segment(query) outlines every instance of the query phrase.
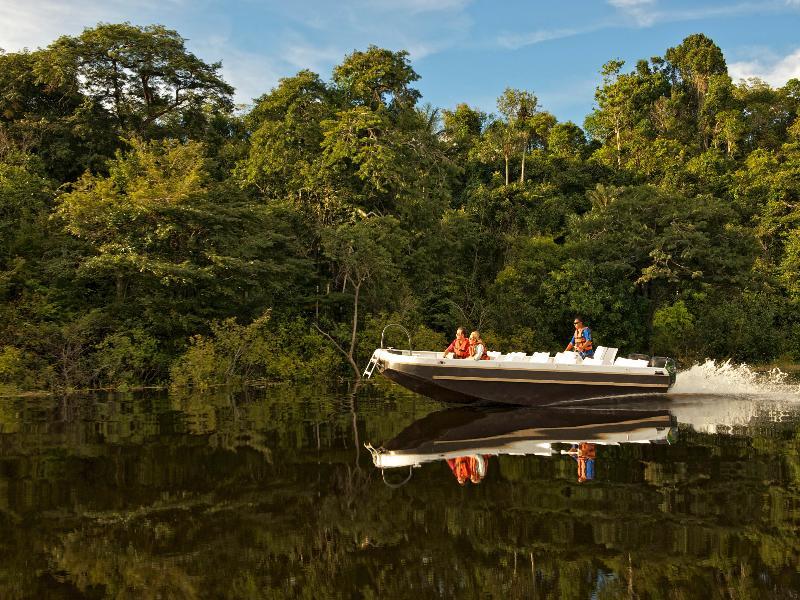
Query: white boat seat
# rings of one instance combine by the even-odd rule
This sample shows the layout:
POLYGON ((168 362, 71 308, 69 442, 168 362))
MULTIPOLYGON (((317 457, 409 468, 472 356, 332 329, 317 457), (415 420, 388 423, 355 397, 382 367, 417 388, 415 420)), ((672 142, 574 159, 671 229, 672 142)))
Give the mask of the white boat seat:
POLYGON ((534 363, 546 363, 550 362, 550 356, 549 352, 535 352, 528 360, 529 362, 534 363))
POLYGON ((582 363, 584 365, 597 365, 595 366, 603 365, 603 361, 602 358, 598 358, 595 354, 595 357, 593 357, 585 358, 582 363))
POLYGON ((555 355, 554 359, 554 363, 559 364, 580 364, 580 357, 576 352, 568 351, 566 352, 560 352, 555 355))
POLYGON ((498 351, 487 351, 487 355, 493 360, 498 360, 502 355, 502 353, 498 351))
POLYGON ((506 354, 505 361, 524 361, 527 356, 525 352, 514 352, 506 354))
POLYGON ((649 365, 649 361, 645 360, 632 359, 624 358, 617 358, 614 364, 615 366, 638 367, 646 367, 649 365))
POLYGON ((604 353, 602 359, 602 365, 613 365, 619 348, 608 347, 604 353))

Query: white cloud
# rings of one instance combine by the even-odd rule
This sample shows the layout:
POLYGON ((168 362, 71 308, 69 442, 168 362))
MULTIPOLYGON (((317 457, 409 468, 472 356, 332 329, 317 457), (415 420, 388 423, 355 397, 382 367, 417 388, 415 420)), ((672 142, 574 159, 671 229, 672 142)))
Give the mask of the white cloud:
POLYGON ((504 33, 497 37, 497 42, 499 46, 510 49, 515 49, 544 42, 582 35, 611 27, 612 23, 605 21, 598 21, 590 25, 579 28, 567 28, 541 29, 525 33, 504 33))
POLYGON ((570 37, 582 33, 582 30, 571 28, 565 28, 563 29, 541 29, 530 32, 517 34, 511 33, 505 33, 498 36, 497 40, 499 45, 506 48, 513 49, 536 44, 548 41, 570 37))
POLYGON ((341 60, 347 52, 345 48, 331 44, 317 45, 310 43, 303 37, 297 34, 291 34, 280 44, 280 59, 295 70, 308 69, 318 73, 324 77, 330 70, 332 66, 341 60))
POLYGON ((458 11, 464 8, 471 3, 471 0, 371 0, 367 4, 370 8, 394 12, 405 12, 414 14, 430 12, 453 11, 458 11))
POLYGON ((543 42, 616 28, 646 28, 659 24, 738 16, 768 12, 778 13, 787 11, 786 5, 800 6, 800 0, 781 0, 766 2, 744 2, 722 6, 702 6, 694 8, 678 10, 661 10, 656 8, 656 0, 607 0, 608 4, 616 8, 619 14, 616 18, 603 19, 585 27, 542 29, 529 32, 515 33, 504 33, 497 37, 496 41, 499 46, 514 49, 543 42))
POLYGON ((128 20, 135 21, 134 16, 145 18, 153 11, 158 11, 162 14, 172 8, 180 7, 184 0, 77 0, 69 2, 54 0, 0 0, 0 22, 4 25, 0 30, 0 47, 7 51, 16 51, 26 48, 33 49, 48 45, 60 35, 78 35, 84 28, 93 26, 99 22, 119 22, 128 20))
POLYGON ((269 91, 276 86, 280 77, 284 76, 278 67, 273 61, 261 54, 247 51, 237 48, 233 45, 229 36, 220 34, 201 37, 196 41, 189 41, 190 50, 203 59, 211 62, 222 61, 221 75, 223 79, 235 88, 234 101, 238 104, 250 104, 253 99, 269 91))
POLYGON ((608 4, 614 7, 629 19, 630 19, 637 25, 641 27, 646 27, 652 25, 656 20, 658 15, 654 10, 656 4, 656 0, 608 0, 608 4))
POLYGON ((800 78, 800 47, 788 55, 781 57, 763 57, 748 61, 733 62, 728 65, 729 73, 734 80, 757 78, 762 80, 774 87, 782 87, 791 78, 800 78))

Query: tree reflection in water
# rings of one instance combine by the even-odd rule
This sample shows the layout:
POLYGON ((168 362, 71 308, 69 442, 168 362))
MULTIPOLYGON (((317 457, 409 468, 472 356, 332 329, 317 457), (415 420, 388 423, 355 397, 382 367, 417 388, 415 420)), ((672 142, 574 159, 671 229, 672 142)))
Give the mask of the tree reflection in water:
MULTIPOLYGON (((488 458, 492 468, 480 485, 453 485, 451 469, 440 460, 414 469, 412 480, 397 489, 384 484, 379 470, 363 463, 362 441, 388 441, 422 420, 440 422, 439 405, 401 393, 359 389, 352 394, 320 394, 316 389, 274 388, 250 398, 228 395, 172 397, 97 398, 60 403, 47 400, 19 400, 2 403, 0 414, 0 598, 116 597, 121 598, 407 597, 612 598, 622 597, 785 598, 800 587, 798 527, 800 476, 800 420, 796 412, 763 407, 743 426, 708 435, 682 423, 674 443, 597 445, 592 485, 578 483, 571 444, 553 445, 548 456, 502 454, 488 458)), ((492 453, 470 452, 463 457, 487 456, 492 453)))

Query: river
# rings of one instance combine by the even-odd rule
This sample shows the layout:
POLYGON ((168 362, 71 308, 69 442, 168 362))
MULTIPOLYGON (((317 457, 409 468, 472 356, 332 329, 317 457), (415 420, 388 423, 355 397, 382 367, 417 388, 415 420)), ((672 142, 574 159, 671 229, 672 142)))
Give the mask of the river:
POLYGON ((355 390, 320 391, 317 387, 278 386, 242 393, 96 395, 88 398, 0 399, 0 598, 660 598, 788 598, 800 594, 800 395, 796 385, 778 375, 757 375, 745 368, 708 364, 679 375, 674 395, 656 400, 641 398, 563 410, 469 410, 445 406, 390 385, 370 383, 355 390), (382 459, 399 463, 380 470, 382 459))

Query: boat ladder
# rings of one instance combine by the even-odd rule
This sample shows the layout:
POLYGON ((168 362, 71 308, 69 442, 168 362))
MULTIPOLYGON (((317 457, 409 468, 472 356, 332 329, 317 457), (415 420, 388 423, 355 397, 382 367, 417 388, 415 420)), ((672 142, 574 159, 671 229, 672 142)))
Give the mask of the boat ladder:
POLYGON ((380 349, 374 351, 370 360, 362 375, 363 377, 370 378, 379 361, 379 356, 378 358, 379 351, 385 348, 385 334, 388 329, 393 327, 401 329, 407 336, 409 346, 408 355, 410 356, 413 354, 411 346, 411 336, 407 329, 400 324, 390 323, 383 328, 381 335, 381 340, 380 349))
POLYGON ((370 379, 379 361, 378 354, 379 356, 379 350, 375 350, 370 360, 363 373, 363 377, 367 377, 365 378, 370 379))

